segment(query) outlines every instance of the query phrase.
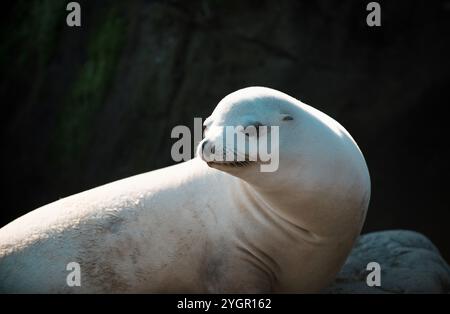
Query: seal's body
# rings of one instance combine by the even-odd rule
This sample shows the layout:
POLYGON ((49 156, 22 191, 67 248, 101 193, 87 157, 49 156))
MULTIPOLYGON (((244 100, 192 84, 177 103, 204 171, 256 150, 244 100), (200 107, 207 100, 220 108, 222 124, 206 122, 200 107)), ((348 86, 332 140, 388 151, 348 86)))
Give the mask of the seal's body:
POLYGON ((223 125, 241 125, 248 122, 267 125, 280 125, 280 167, 274 172, 261 172, 257 161, 237 165, 224 162, 204 162, 202 153, 191 161, 121 180, 48 204, 14 221, 0 230, 0 292, 81 292, 85 293, 110 292, 316 292, 331 282, 343 263, 362 227, 370 195, 370 181, 364 158, 352 138, 337 122, 320 112, 282 93, 266 88, 253 87, 237 91, 224 98, 207 121, 207 129, 202 144, 207 141, 217 144, 223 125), (80 264, 81 286, 69 287, 65 279, 70 273, 65 267, 72 262, 80 264))

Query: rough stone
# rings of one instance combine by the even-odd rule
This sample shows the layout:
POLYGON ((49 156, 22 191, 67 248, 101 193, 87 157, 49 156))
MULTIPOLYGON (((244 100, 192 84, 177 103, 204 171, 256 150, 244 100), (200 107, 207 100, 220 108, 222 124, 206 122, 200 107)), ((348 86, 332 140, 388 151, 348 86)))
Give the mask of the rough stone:
POLYGON ((391 230, 389 231, 377 232, 366 234, 360 237, 338 276, 332 286, 325 290, 326 293, 450 293, 450 267, 441 256, 438 250, 428 238, 417 232, 402 230, 391 230), (366 282, 367 275, 372 271, 366 269, 367 263, 376 262, 381 265, 381 286, 369 287, 366 282))

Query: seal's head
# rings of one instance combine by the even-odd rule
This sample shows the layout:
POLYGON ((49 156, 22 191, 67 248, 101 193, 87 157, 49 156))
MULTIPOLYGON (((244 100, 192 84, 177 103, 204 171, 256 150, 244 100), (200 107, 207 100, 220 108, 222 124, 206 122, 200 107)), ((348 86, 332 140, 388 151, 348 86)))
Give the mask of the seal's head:
POLYGON ((274 191, 292 190, 292 186, 310 190, 331 188, 342 181, 347 184, 356 180, 367 180, 367 178, 352 178, 355 172, 367 173, 365 162, 356 144, 346 130, 332 118, 286 94, 266 87, 248 87, 232 93, 221 100, 211 115, 204 122, 204 137, 197 149, 197 155, 211 167, 226 172, 262 189, 274 191))
POLYGON ((242 89, 230 94, 221 100, 211 115, 204 122, 204 137, 197 149, 197 154, 211 167, 241 178, 247 181, 257 181, 269 173, 273 179, 275 173, 283 173, 289 164, 289 159, 297 160, 298 154, 298 134, 300 130, 296 120, 300 119, 298 101, 287 95, 269 88, 259 87, 251 87, 242 89))

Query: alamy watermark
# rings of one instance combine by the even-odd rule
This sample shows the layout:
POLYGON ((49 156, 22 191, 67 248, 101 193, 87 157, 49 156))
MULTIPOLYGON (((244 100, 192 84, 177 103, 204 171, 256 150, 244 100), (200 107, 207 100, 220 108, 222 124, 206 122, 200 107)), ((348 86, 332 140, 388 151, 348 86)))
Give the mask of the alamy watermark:
MULTIPOLYGON (((277 170, 279 166, 279 126, 253 125, 241 126, 216 126, 214 131, 214 136, 203 139, 202 118, 194 118, 194 147, 196 147, 198 155, 206 162, 216 163, 224 165, 247 165, 258 161, 261 172, 273 172, 277 170)), ((176 162, 189 160, 192 156, 192 134, 190 130, 187 126, 180 125, 173 128, 170 137, 179 139, 173 145, 171 151, 171 157, 176 162)))
POLYGON ((366 269, 366 270, 371 271, 367 276, 366 278, 366 282, 367 286, 372 287, 380 287, 381 285, 381 267, 379 263, 375 262, 371 262, 367 264, 366 269))
MULTIPOLYGON (((70 11, 69 12, 66 18, 66 22, 67 26, 72 27, 81 27, 81 7, 79 3, 75 1, 71 1, 66 6, 66 11, 70 11)), ((381 5, 377 2, 369 2, 366 6, 366 11, 370 11, 366 18, 367 25, 371 27, 376 26, 381 26, 381 5)))
POLYGON ((81 7, 79 3, 77 2, 69 2, 66 7, 66 10, 71 12, 67 15, 66 20, 66 22, 67 26, 72 27, 76 26, 79 27, 81 26, 81 7))
POLYGON ((376 26, 381 26, 381 8, 379 3, 377 2, 371 2, 367 4, 366 9, 366 10, 371 12, 367 15, 366 20, 367 25, 371 27, 376 26))
POLYGON ((69 287, 80 287, 81 285, 81 269, 79 263, 75 262, 71 262, 66 265, 66 270, 70 272, 67 276, 66 278, 66 282, 69 287))

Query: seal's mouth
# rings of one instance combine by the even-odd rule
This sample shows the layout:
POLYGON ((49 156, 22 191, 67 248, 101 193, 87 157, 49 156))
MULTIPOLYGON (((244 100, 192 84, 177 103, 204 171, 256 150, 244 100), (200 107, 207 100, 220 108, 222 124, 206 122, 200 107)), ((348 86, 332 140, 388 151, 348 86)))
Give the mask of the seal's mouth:
POLYGON ((257 162, 253 161, 208 161, 207 164, 211 167, 216 166, 235 167, 247 167, 257 162))

